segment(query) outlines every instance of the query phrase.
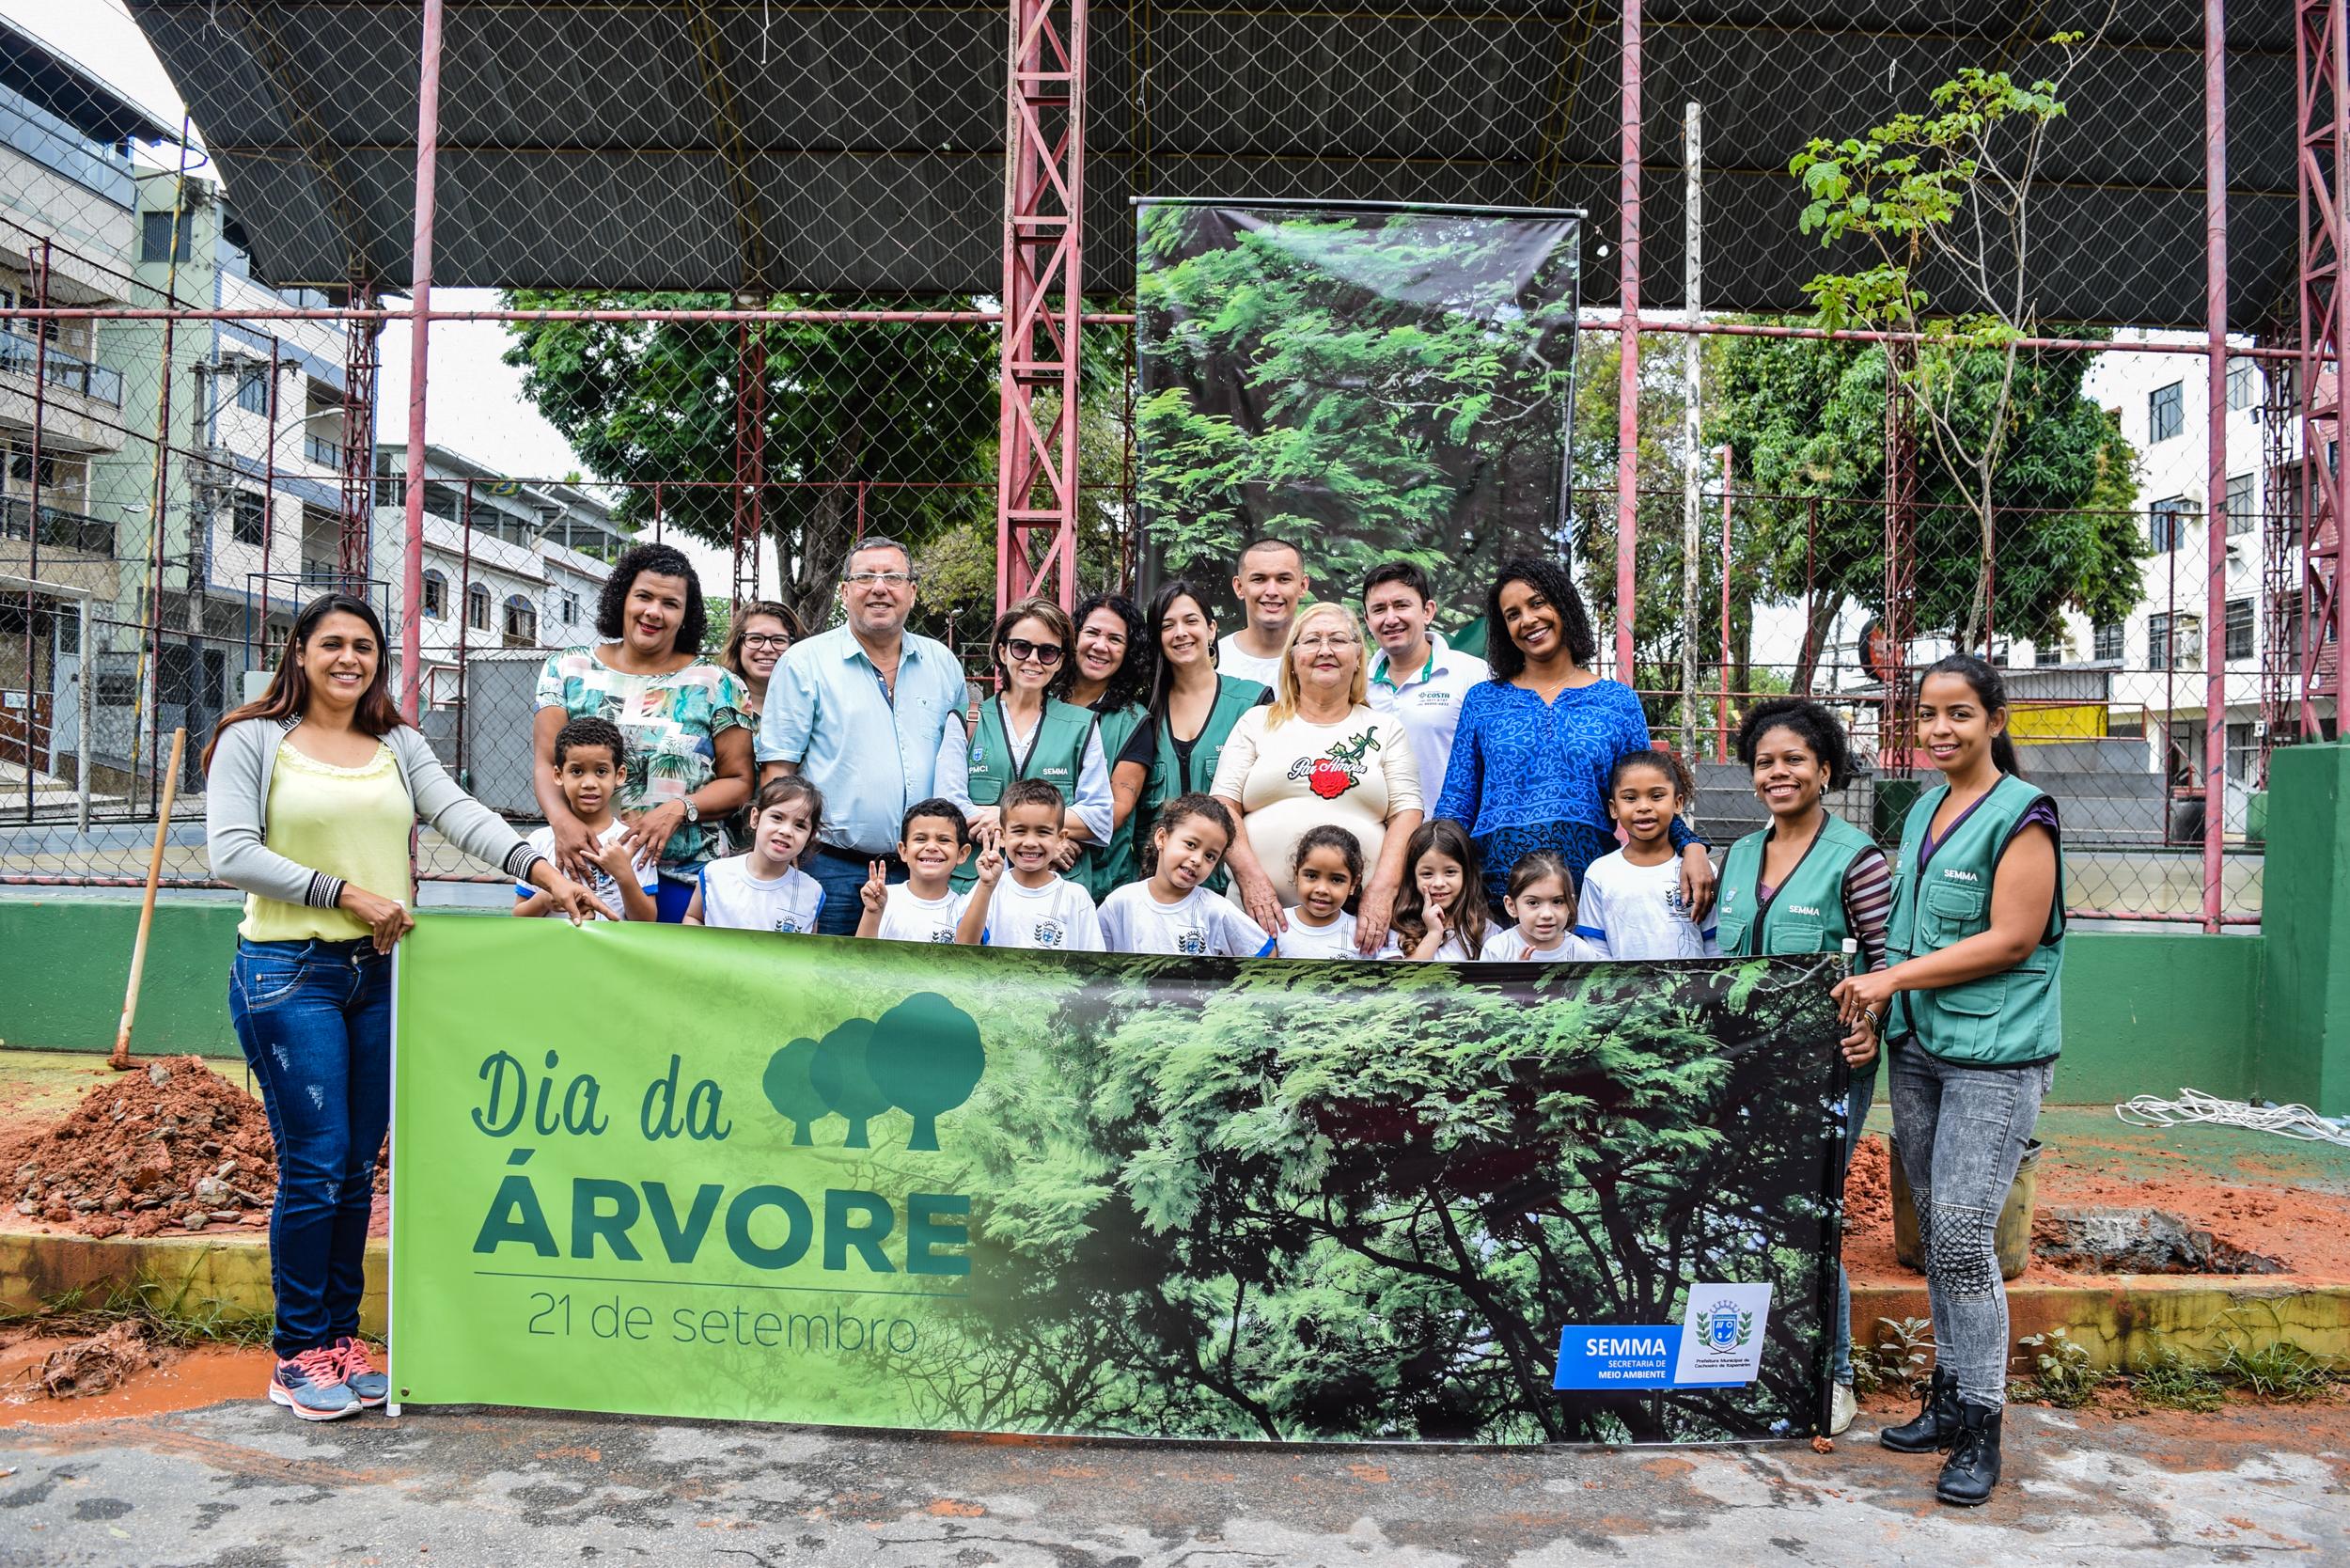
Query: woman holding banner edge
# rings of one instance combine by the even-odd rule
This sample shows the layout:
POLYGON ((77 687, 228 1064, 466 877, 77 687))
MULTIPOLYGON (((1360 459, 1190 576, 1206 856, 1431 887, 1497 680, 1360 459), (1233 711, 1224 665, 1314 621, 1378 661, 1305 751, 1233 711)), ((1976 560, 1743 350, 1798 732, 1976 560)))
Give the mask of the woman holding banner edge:
POLYGON ((205 753, 207 848, 212 873, 248 895, 228 991, 232 1023, 258 1090, 277 1154, 280 1184, 269 1219, 276 1358, 268 1397, 307 1421, 338 1419, 385 1403, 387 1384, 357 1333, 375 1159, 390 1118, 391 951, 413 926, 408 839, 422 820, 464 852, 543 890, 577 923, 601 913, 590 892, 572 882, 448 776, 418 730, 404 722, 389 696, 382 623, 365 601, 337 593, 315 599, 298 615, 268 692, 225 715, 205 753))

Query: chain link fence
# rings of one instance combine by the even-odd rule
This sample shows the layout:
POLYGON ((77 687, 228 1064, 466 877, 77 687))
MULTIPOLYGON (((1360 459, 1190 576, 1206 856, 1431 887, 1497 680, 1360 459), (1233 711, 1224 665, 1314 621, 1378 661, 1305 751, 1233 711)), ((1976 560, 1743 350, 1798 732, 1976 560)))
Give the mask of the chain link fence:
MULTIPOLYGON (((2205 109, 2198 8, 2042 7, 2029 25, 1901 0, 1841 20, 1797 4, 1649 4, 1636 53, 1617 8, 1415 2, 1398 6, 1141 5, 1019 8, 1081 52, 1084 258, 1076 506, 1081 588, 1136 577, 1132 195, 1583 208, 1585 325, 1572 421, 1572 504, 1559 538, 1603 628, 1617 615, 1618 459, 1634 447, 1633 668, 1659 740, 1692 753, 1712 837, 1761 820, 1729 749, 1738 713, 1761 694, 1811 692, 1846 716, 1866 769, 1838 808, 1886 832, 1921 768, 1887 679, 1959 645, 2007 665, 2028 767, 2061 803, 2077 913, 2147 921, 2205 918, 2204 837, 2219 837, 2222 920, 2259 920, 2263 761, 2302 639, 2299 396, 2258 351, 2292 341, 2295 200, 2290 19, 2244 5, 2229 18, 2230 312, 2239 327, 2219 422, 2207 417, 2204 357, 2139 326, 2201 321, 2205 109), (2030 421, 1984 518, 1922 435, 1888 463, 1881 346, 1734 335, 1808 320, 1807 279, 1866 259, 1799 236, 1805 193, 1786 170, 1811 137, 1864 136, 1970 68, 2055 81, 2067 106, 2034 169, 2034 251, 1983 253, 2029 281, 2032 330, 2085 345, 2031 352, 2030 421), (1695 446, 1683 433, 1691 283, 1704 304, 1695 446), (1625 245, 1623 110, 1636 92, 1639 246, 1625 245), (2204 777, 2212 663, 2223 666, 2224 777, 2204 777), (1626 379, 1618 302, 1637 290, 1640 363, 1626 379), (2228 513, 2217 560, 2206 519, 2228 513)), ((130 886, 144 876, 175 727, 200 740, 268 666, 300 601, 328 584, 363 590, 419 649, 420 723, 469 788, 525 822, 534 682, 548 652, 591 641, 603 571, 632 539, 691 543, 713 604, 775 599, 819 628, 847 541, 875 531, 913 541, 926 569, 922 627, 971 650, 994 613, 1002 404, 1007 13, 986 7, 449 4, 442 55, 433 267, 470 294, 433 316, 434 400, 467 411, 458 439, 424 454, 421 596, 401 590, 409 483, 402 403, 377 384, 405 379, 420 60, 416 7, 132 0, 187 108, 192 143, 78 62, 16 52, 0 101, 0 884, 130 886), (574 461, 518 450, 495 404, 520 400, 574 461), (499 365, 511 381, 451 384, 446 365, 499 365)), ((202 883, 200 770, 182 762, 163 865, 168 886, 202 883)), ((427 834, 417 855, 427 879, 490 877, 427 834)))

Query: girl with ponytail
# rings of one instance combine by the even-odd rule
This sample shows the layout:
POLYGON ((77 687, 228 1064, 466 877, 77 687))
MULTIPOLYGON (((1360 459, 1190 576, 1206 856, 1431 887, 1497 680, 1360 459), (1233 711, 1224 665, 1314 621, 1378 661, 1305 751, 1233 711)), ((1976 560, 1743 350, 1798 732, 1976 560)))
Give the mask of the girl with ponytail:
POLYGON ((2049 1086, 2060 1043, 2060 990, 2064 932, 2064 885, 2059 818, 2052 797, 2021 778, 2009 729, 2009 703, 1998 671, 1979 657, 1955 653, 1926 668, 1918 686, 1918 739, 1944 779, 1915 803, 1904 824, 1886 939, 1887 967, 1848 977, 1837 988, 1846 1024, 1867 1021, 1887 1043, 1895 1141, 1915 1199, 1935 1334, 1936 1364, 1918 1419, 1882 1431, 1881 1444, 1903 1452, 1949 1451, 1935 1492, 1943 1502, 1970 1507, 1987 1500, 1998 1480, 2009 1325, 2007 1301, 1994 1246, 1994 1229, 2049 1086))

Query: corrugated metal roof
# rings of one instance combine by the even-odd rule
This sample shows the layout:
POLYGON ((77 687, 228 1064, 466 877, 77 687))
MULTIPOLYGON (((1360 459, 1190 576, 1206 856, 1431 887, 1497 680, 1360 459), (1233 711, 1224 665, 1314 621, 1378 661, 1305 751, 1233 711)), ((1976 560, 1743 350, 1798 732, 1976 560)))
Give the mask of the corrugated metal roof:
POLYGON ((165 122, 33 32, 4 17, 0 17, 0 75, 39 106, 67 122, 93 141, 109 144, 129 141, 177 143, 180 128, 165 122))
MULTIPOLYGON (((527 4, 449 0, 445 43, 436 279, 449 285, 900 295, 992 294, 1000 285, 1005 11, 1000 5, 527 4)), ((1618 8, 1602 0, 1284 0, 1136 6, 1094 0, 1089 8, 1087 287, 1112 295, 1132 288, 1131 196, 1331 197, 1581 207, 1590 212, 1585 299, 1616 299, 1618 8)), ((1643 303, 1663 309, 1680 303, 1683 103, 1703 102, 1707 144, 1706 303, 1712 310, 1802 310, 1799 283, 1836 259, 1799 233, 1787 160, 1812 133, 1853 133, 1910 107, 1963 63, 2046 70, 2046 49, 2010 48, 2021 15, 2038 37, 2071 22, 2060 6, 1974 0, 1651 0, 1646 8, 1643 303)), ((335 286, 356 265, 394 287, 410 275, 418 6, 306 0, 264 7, 199 0, 130 0, 234 191, 259 271, 274 282, 335 286)), ((2192 325, 2202 314, 2201 8, 2192 0, 2077 0, 2086 19, 2113 16, 2045 165, 2035 293, 2044 320, 2192 325)), ((2231 278, 2235 320, 2250 321, 2284 299, 2294 268, 2293 56, 2286 7, 2238 5, 2230 55, 2231 278)))

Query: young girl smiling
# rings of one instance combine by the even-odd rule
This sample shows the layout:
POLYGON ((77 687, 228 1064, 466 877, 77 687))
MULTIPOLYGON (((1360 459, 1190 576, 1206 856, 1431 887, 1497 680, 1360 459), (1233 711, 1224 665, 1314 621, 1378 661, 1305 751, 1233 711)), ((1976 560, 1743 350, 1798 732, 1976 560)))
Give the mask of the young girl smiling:
POLYGON ((1393 920, 1396 942, 1405 956, 1415 960, 1461 962, 1480 959, 1493 923, 1477 853, 1465 828, 1449 819, 1438 818, 1424 822, 1409 839, 1406 855, 1407 880, 1397 901, 1393 920))
POLYGON ((1099 915, 1104 943, 1110 951, 1196 956, 1262 957, 1273 952, 1273 939, 1234 904, 1203 886, 1219 867, 1236 828, 1226 808, 1211 796, 1194 792, 1171 799, 1161 810, 1149 842, 1147 880, 1119 888, 1102 904, 1099 915))
POLYGON ((1276 956, 1293 959, 1357 960, 1369 956, 1383 958, 1400 956, 1391 942, 1371 956, 1360 953, 1356 948, 1357 917, 1346 908, 1362 886, 1363 854, 1360 843, 1349 830, 1330 823, 1309 828, 1300 839, 1292 856, 1291 872, 1300 902, 1287 911, 1288 926, 1276 938, 1276 956))
POLYGON ((1600 956, 1574 932, 1576 902, 1569 871, 1559 855, 1538 850, 1521 858, 1510 875, 1505 907, 1516 925, 1489 938, 1480 956, 1484 962, 1589 962, 1600 956))
POLYGON ((1682 857, 1669 841, 1669 828, 1695 792, 1682 761, 1668 753, 1653 749, 1627 753, 1611 764, 1606 803, 1610 816, 1629 841, 1589 865, 1579 892, 1575 933, 1592 946, 1599 957, 1622 960, 1674 960, 1716 956, 1713 932, 1700 927, 1684 894, 1682 857))
POLYGON ((763 785, 753 805, 750 846, 746 853, 705 864, 683 921, 688 925, 812 934, 825 897, 822 886, 796 866, 822 819, 822 800, 815 786, 797 776, 784 776, 763 785))

